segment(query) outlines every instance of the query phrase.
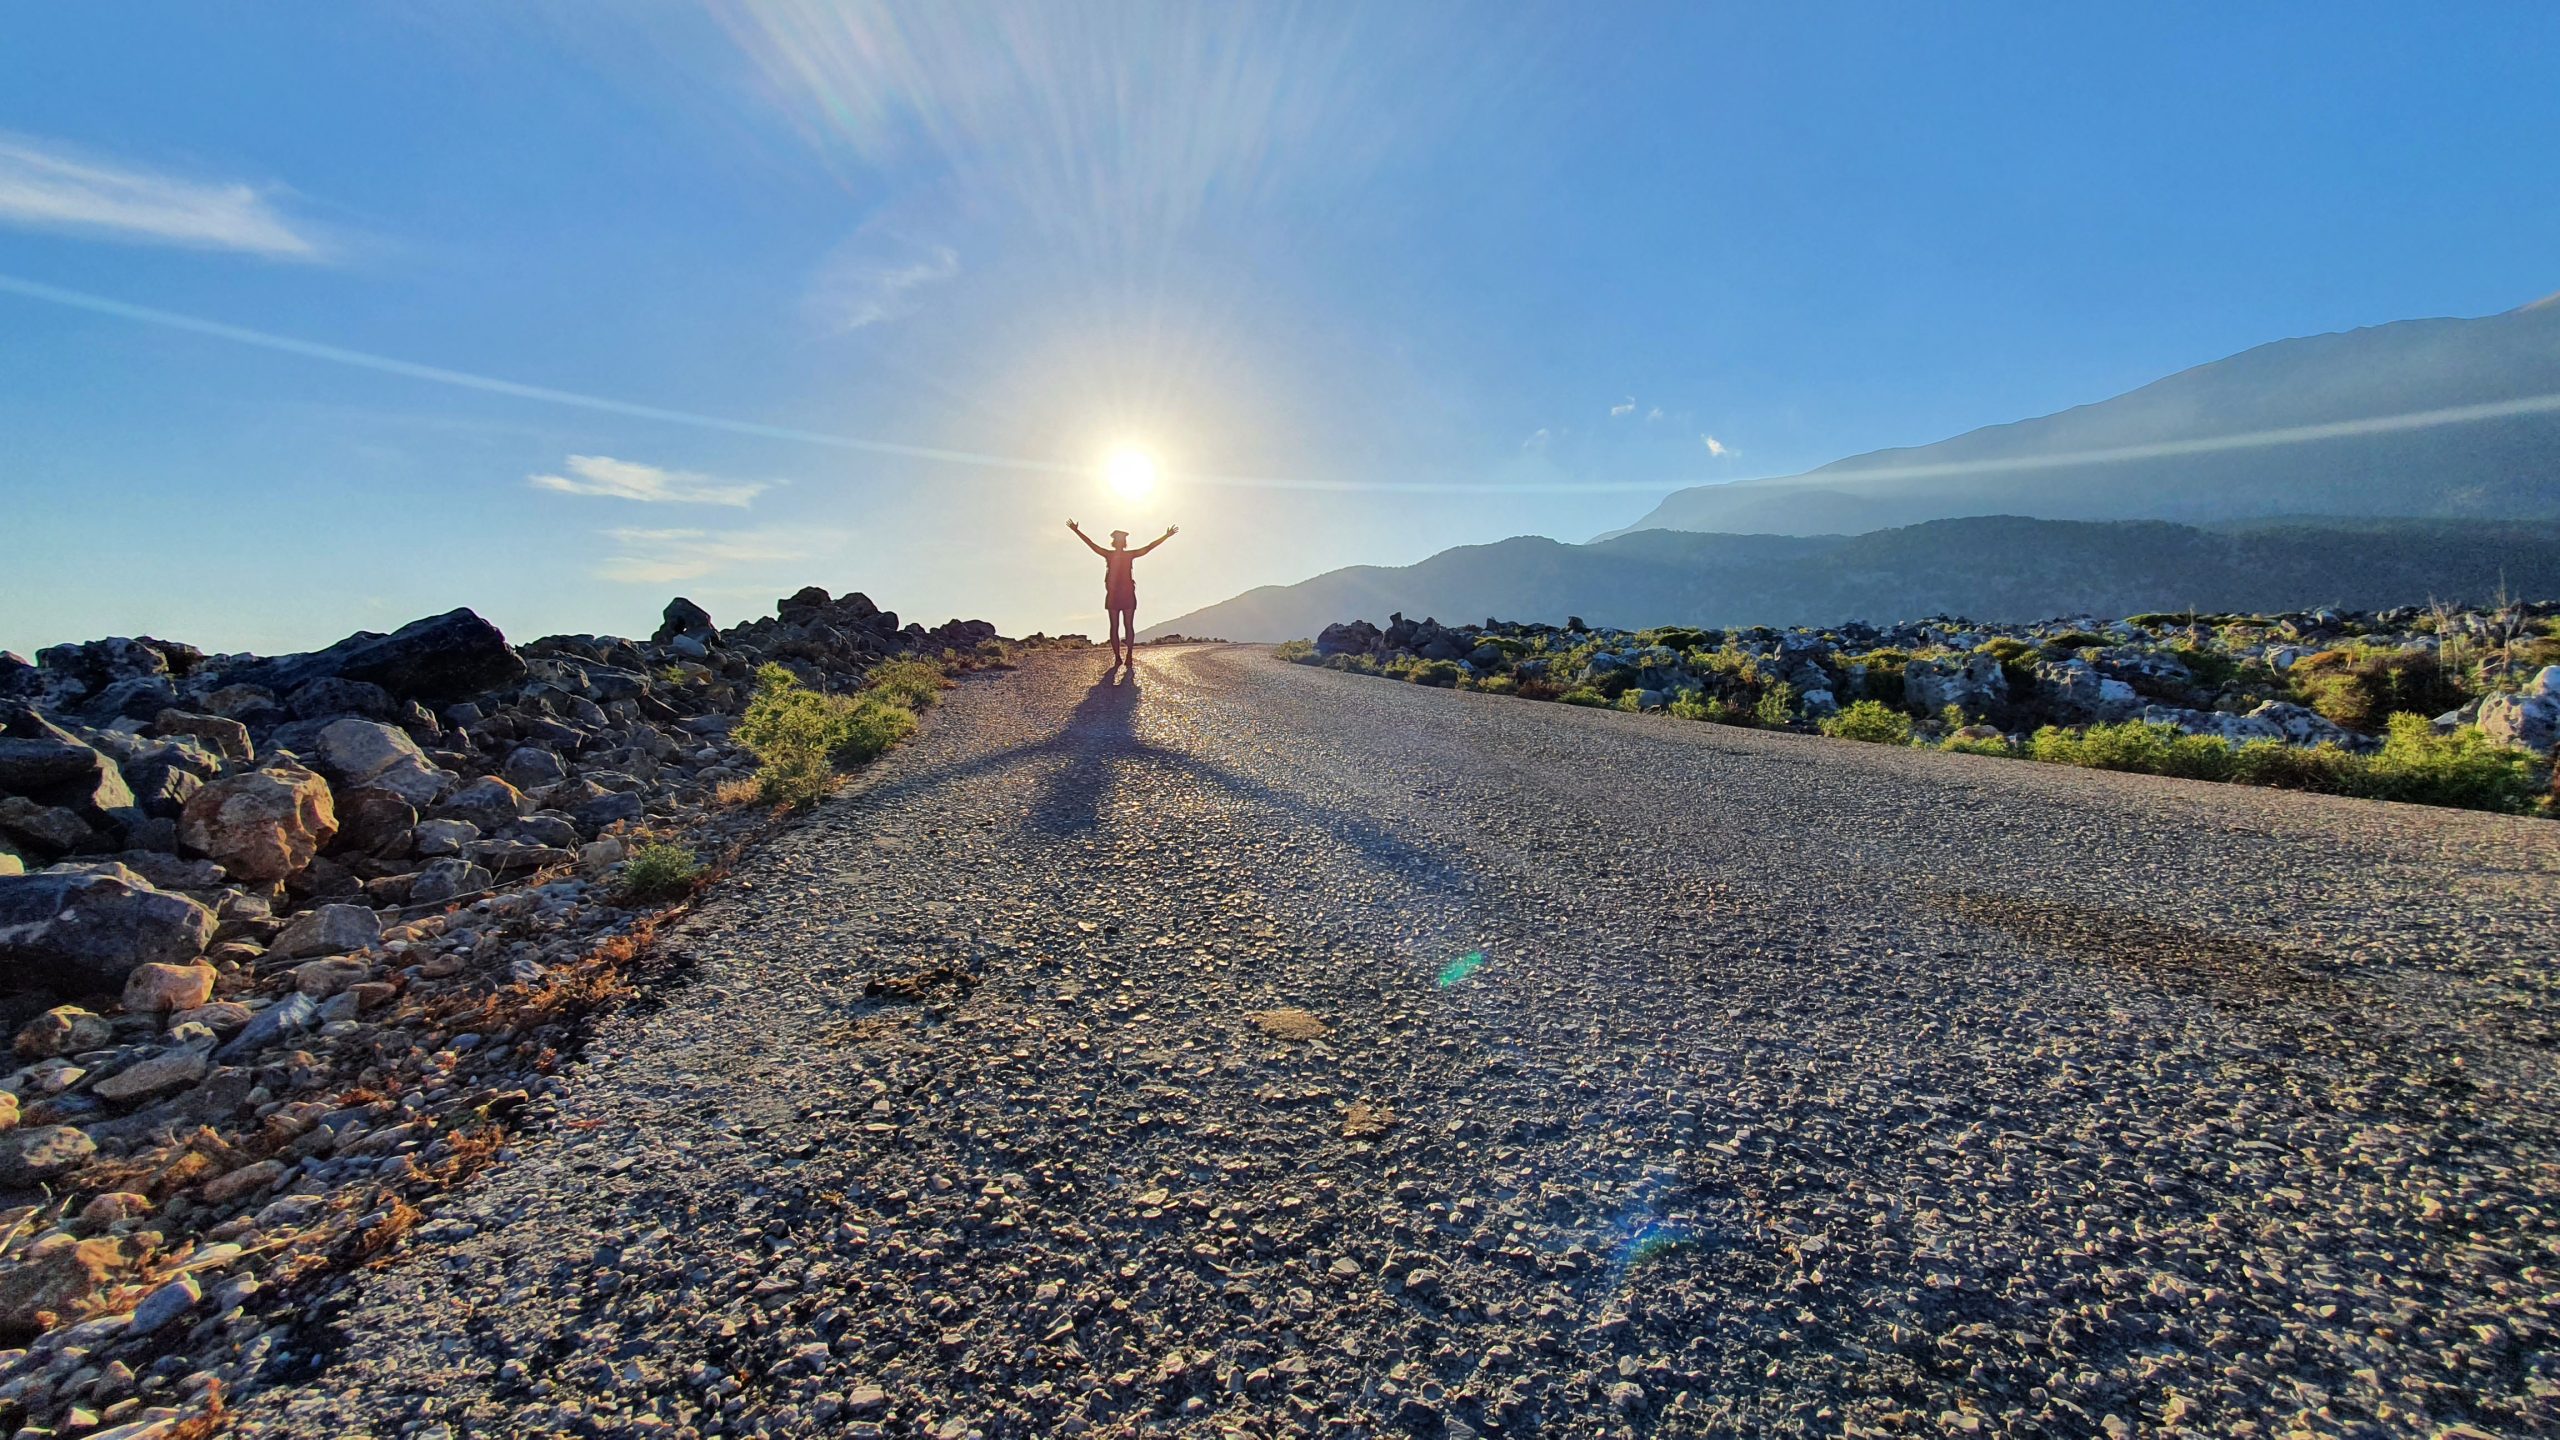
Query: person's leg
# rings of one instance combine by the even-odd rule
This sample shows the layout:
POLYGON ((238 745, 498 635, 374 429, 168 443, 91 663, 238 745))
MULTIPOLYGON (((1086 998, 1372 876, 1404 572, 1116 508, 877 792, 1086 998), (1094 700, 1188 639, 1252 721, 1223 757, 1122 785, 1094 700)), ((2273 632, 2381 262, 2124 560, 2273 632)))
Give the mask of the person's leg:
POLYGON ((1131 613, 1116 607, 1108 611, 1110 628, 1110 640, 1114 663, 1120 663, 1123 657, 1124 636, 1131 613))

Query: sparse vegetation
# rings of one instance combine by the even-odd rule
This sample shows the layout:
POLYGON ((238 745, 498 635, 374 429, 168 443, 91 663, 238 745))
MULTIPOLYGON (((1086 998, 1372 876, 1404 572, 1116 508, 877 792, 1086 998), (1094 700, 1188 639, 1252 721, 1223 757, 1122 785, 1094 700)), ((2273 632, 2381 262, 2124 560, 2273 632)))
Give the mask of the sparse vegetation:
POLYGON ((1900 710, 1874 700, 1858 700, 1820 724, 1821 733, 1835 738, 1871 743, 1904 745, 1910 743, 1913 732, 1911 718, 1900 710))
POLYGON ((881 665, 866 677, 863 688, 865 693, 889 699, 911 711, 922 711, 938 703, 942 692, 951 683, 942 668, 924 661, 898 660, 881 665))
POLYGON ((652 903, 675 900, 689 894, 706 870, 691 850, 671 843, 652 843, 639 846, 625 862, 621 874, 621 887, 627 898, 652 903))
MULTIPOLYGON (((811 691, 787 668, 770 662, 757 671, 757 686, 734 736, 758 758, 758 797, 763 803, 801 805, 820 799, 834 787, 840 769, 866 762, 913 733, 916 715, 901 698, 916 691, 912 681, 883 686, 851 697, 811 691)), ((933 693, 938 695, 942 675, 932 666, 919 666, 933 676, 933 693)))
POLYGON ((1300 638, 1282 642, 1274 648, 1276 658, 1293 663, 1308 664, 1315 663, 1319 658, 1313 640, 1300 638))

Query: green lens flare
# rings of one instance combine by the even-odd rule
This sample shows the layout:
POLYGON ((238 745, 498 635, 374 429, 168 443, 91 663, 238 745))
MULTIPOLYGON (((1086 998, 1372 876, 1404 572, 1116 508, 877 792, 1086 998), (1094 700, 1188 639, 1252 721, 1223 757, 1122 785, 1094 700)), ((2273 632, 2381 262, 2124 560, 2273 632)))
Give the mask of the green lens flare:
POLYGON ((1443 988, 1451 987, 1466 980, 1484 966, 1486 958, 1482 951, 1471 951, 1449 963, 1438 975, 1437 984, 1443 988))

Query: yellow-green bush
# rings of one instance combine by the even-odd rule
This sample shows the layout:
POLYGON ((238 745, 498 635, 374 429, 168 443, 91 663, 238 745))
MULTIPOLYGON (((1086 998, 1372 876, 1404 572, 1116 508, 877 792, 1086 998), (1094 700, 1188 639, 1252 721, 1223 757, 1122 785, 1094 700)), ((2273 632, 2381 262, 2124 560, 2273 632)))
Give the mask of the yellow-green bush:
POLYGON ((704 872, 693 852, 680 846, 664 843, 650 843, 638 847, 625 862, 621 874, 621 888, 629 899, 648 902, 678 899, 691 891, 704 872))
POLYGON ((943 689, 950 683, 940 667, 923 661, 901 660, 886 663, 874 669, 866 679, 864 690, 902 705, 910 711, 921 711, 938 703, 943 689))
POLYGON ((1275 647, 1274 653, 1277 658, 1294 663, 1314 663, 1318 656, 1313 640, 1300 638, 1282 642, 1275 647))
POLYGON ((852 696, 829 695, 807 689, 791 671, 778 664, 767 664, 757 671, 757 687, 735 731, 735 738, 758 757, 758 799, 771 804, 806 804, 832 790, 839 769, 866 762, 913 733, 915 714, 896 697, 909 692, 907 687, 889 687, 852 696))
POLYGON ((1898 709, 1875 700, 1860 700, 1820 722, 1821 733, 1831 737, 1864 742, 1901 745, 1909 743, 1912 737, 1912 722, 1910 717, 1898 709))

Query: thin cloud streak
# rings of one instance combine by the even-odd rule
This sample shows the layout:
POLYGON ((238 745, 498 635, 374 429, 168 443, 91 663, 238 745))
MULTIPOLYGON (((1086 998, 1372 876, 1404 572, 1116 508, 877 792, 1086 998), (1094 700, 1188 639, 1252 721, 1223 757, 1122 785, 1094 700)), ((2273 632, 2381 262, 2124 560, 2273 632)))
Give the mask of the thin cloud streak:
MULTIPOLYGON (((862 439, 699 414, 493 378, 257 331, 0 274, 0 292, 333 363, 455 387, 677 425, 856 452, 1023 473, 1091 477, 1092 465, 862 439)), ((2248 448, 2458 424, 2525 414, 2560 413, 2560 393, 2350 421, 2006 460, 1844 470, 1840 478, 1908 478, 2071 466, 2248 448)), ((1660 480, 1575 482, 1382 482, 1182 472, 1180 483, 1210 487, 1352 493, 1465 494, 1663 493, 1660 480)))
POLYGON ((694 528, 613 528, 602 533, 624 552, 601 559, 590 571, 594 578, 618 583, 659 584, 717 574, 751 566, 808 559, 843 542, 842 534, 832 531, 774 527, 723 532, 694 528))
POLYGON ((729 481, 705 473, 678 471, 605 456, 569 455, 563 465, 572 475, 536 474, 528 477, 528 483, 536 488, 567 494, 614 498, 645 503, 676 503, 747 507, 755 497, 771 487, 768 483, 729 481))
POLYGON ((248 253, 276 259, 316 260, 321 247, 278 215, 263 192, 247 184, 187 180, 75 157, 25 137, 0 134, 0 223, 26 228, 95 233, 119 240, 248 253))

